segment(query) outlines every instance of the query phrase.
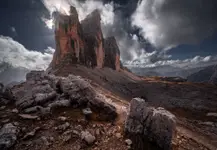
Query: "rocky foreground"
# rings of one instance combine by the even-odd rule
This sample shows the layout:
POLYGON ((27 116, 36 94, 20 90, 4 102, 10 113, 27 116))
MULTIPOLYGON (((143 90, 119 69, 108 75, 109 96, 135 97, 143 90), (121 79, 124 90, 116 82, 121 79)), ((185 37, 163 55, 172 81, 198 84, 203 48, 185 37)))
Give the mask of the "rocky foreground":
MULTIPOLYGON (((215 122, 201 121, 198 119, 189 119, 189 116, 181 117, 175 112, 179 116, 176 116, 163 108, 159 108, 151 107, 145 99, 135 98, 129 104, 123 99, 102 89, 102 87, 91 84, 89 80, 73 75, 66 77, 60 77, 42 72, 33 71, 27 75, 26 82, 12 87, 5 87, 1 84, 0 95, 0 101, 1 105, 0 110, 0 123, 1 127, 0 132, 0 149, 15 149, 19 150, 24 149, 70 149, 74 150, 85 149, 112 149, 116 150, 135 149, 212 149, 216 149, 214 141, 210 141, 204 136, 203 131, 212 134, 209 139, 216 137, 217 125, 215 122), (192 126, 195 130, 190 130, 192 126)), ((217 116, 217 113, 210 113, 206 116, 214 121, 217 116)))

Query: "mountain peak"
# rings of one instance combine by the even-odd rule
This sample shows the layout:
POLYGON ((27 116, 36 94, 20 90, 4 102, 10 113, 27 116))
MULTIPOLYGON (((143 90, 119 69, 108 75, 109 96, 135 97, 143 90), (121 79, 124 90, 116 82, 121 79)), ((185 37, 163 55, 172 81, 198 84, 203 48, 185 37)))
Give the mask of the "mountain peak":
POLYGON ((103 34, 101 28, 101 22, 100 11, 97 9, 90 14, 80 23, 78 17, 77 9, 71 5, 70 10, 70 15, 57 14, 56 21, 55 25, 56 25, 55 31, 56 49, 52 62, 50 66, 53 68, 58 68, 64 66, 76 64, 81 64, 88 67, 96 67, 98 68, 109 67, 115 70, 120 70, 120 53, 115 37, 110 37, 104 40, 103 34), (106 60, 110 60, 109 62, 106 60), (106 59, 105 57, 106 54, 106 59))

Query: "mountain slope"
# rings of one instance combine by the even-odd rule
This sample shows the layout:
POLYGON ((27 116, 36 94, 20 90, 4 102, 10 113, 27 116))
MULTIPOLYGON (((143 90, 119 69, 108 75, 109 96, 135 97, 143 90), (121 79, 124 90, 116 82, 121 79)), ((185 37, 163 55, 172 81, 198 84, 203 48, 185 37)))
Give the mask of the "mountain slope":
POLYGON ((206 67, 205 69, 200 70, 200 71, 190 75, 190 76, 187 77, 188 81, 193 82, 206 82, 214 84, 217 84, 217 65, 213 65, 213 66, 206 67))

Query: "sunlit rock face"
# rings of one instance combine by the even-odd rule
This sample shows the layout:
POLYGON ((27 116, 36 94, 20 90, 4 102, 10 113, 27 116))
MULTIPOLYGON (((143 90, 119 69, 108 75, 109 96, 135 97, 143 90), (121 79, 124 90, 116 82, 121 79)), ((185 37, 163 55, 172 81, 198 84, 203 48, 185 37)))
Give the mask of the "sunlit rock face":
POLYGON ((82 28, 78 18, 78 14, 75 8, 71 7, 69 16, 58 13, 55 14, 55 35, 56 45, 56 49, 51 66, 54 67, 64 64, 69 64, 84 63, 84 53, 85 45, 82 30, 82 28))
POLYGON ((109 37, 105 39, 105 66, 113 69, 119 71, 120 69, 120 51, 116 41, 115 37, 109 37))
POLYGON ((70 11, 70 15, 61 14, 57 12, 54 14, 55 20, 55 30, 56 50, 54 54, 53 59, 50 66, 52 68, 57 68, 68 65, 79 64, 85 65, 85 66, 94 68, 95 67, 100 68, 107 67, 111 68, 115 70, 120 70, 120 52, 116 41, 114 37, 110 37, 104 40, 103 35, 101 28, 101 19, 99 10, 96 10, 89 14, 80 24, 78 14, 75 7, 71 6, 70 11))
POLYGON ((104 56, 105 58, 104 46, 103 33, 102 35, 101 25, 100 20, 101 22, 100 12, 97 10, 95 10, 89 15, 81 22, 83 28, 85 40, 87 41, 88 50, 87 55, 92 57, 87 57, 88 64, 89 62, 91 66, 95 66, 99 68, 102 68, 104 65, 104 56))

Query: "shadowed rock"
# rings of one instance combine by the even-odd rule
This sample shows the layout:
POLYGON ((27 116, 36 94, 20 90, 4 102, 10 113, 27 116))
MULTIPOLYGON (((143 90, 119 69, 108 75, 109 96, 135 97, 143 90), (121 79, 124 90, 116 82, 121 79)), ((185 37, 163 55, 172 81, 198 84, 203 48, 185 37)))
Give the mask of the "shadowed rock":
POLYGON ((8 150, 10 148, 16 143, 17 137, 19 133, 19 132, 18 128, 11 123, 7 123, 9 124, 6 124, 1 128, 0 133, 0 149, 3 150, 8 150))
POLYGON ((131 102, 130 107, 130 111, 125 124, 125 131, 133 141, 133 148, 136 149, 140 150, 144 149, 147 143, 146 141, 154 142, 155 143, 161 148, 166 150, 171 149, 172 149, 172 140, 174 136, 175 133, 176 135, 176 117, 172 114, 164 109, 165 108, 160 108, 160 107, 156 109, 152 107, 148 107, 148 105, 145 101, 145 100, 138 98, 134 98, 131 102))
POLYGON ((13 92, 17 100, 16 103, 17 109, 18 107, 21 112, 35 114, 41 116, 43 116, 51 113, 54 109, 62 107, 83 108, 90 108, 93 112, 97 113, 100 120, 113 120, 117 117, 116 108, 113 106, 105 102, 104 98, 97 93, 90 84, 89 82, 82 78, 74 75, 70 75, 67 77, 57 77, 53 75, 49 75, 44 72, 36 72, 34 71, 28 74, 27 81, 21 85, 14 87, 13 92))
POLYGON ((105 66, 113 69, 119 71, 121 66, 119 65, 121 65, 120 58, 120 51, 116 41, 115 37, 109 37, 105 39, 105 66))

